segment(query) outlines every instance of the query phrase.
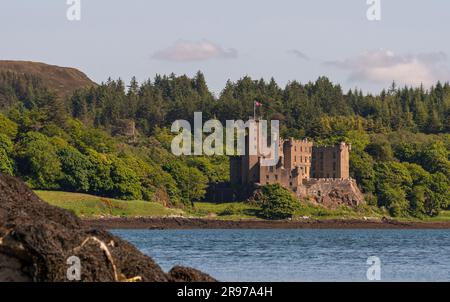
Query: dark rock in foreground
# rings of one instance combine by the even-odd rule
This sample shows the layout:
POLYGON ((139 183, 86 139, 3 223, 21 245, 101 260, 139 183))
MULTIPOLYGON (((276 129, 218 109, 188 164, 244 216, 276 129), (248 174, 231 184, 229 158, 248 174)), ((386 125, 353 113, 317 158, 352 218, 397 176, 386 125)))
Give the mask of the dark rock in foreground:
POLYGON ((130 244, 104 231, 87 228, 73 213, 49 205, 41 200, 24 184, 16 178, 0 175, 0 281, 34 281, 41 282, 68 281, 67 272, 71 266, 69 258, 75 256, 80 259, 81 269, 81 281, 156 281, 160 282, 175 281, 217 281, 208 275, 190 268, 178 267, 173 268, 169 273, 165 273, 151 258, 143 254, 130 244))

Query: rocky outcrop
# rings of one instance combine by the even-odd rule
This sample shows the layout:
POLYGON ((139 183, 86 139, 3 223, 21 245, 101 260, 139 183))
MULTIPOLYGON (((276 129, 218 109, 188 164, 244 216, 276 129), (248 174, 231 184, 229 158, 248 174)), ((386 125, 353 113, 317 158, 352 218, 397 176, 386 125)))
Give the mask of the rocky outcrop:
POLYGON ((363 203, 364 203, 364 196, 359 189, 355 180, 351 179, 311 179, 304 182, 305 188, 304 195, 311 197, 314 202, 325 206, 329 208, 335 208, 341 205, 347 205, 345 206, 355 207, 363 203))
POLYGON ((138 251, 135 247, 103 230, 98 230, 87 227, 72 213, 49 205, 41 200, 24 184, 16 178, 0 175, 0 281, 69 281, 67 275, 70 270, 73 259, 79 259, 81 276, 81 281, 215 281, 211 276, 190 268, 176 267, 167 274, 149 257, 138 251))

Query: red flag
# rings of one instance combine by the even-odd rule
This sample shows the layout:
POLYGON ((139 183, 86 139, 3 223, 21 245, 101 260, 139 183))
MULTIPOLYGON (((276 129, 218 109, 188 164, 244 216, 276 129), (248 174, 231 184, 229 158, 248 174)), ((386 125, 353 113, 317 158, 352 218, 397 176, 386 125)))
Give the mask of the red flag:
POLYGON ((255 101, 255 106, 258 107, 262 106, 262 103, 261 103, 257 101, 255 101))

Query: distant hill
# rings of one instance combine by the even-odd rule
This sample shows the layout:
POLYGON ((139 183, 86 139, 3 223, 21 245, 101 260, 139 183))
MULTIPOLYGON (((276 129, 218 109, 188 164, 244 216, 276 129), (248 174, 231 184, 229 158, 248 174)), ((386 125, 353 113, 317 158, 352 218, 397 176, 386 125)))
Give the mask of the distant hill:
POLYGON ((0 72, 5 71, 9 71, 20 74, 28 74, 36 76, 40 78, 45 86, 54 91, 61 97, 70 96, 75 90, 97 85, 82 72, 74 68, 62 67, 37 62, 25 61, 12 61, 0 60, 0 72))

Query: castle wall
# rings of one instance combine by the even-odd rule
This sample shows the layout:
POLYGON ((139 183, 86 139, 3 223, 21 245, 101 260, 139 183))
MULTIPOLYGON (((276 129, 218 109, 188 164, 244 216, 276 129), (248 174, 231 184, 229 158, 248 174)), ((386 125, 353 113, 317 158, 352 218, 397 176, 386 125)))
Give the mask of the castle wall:
POLYGON ((343 143, 335 146, 329 147, 313 147, 312 158, 312 163, 311 178, 333 178, 346 179, 350 177, 349 172, 349 157, 350 145, 343 143))

